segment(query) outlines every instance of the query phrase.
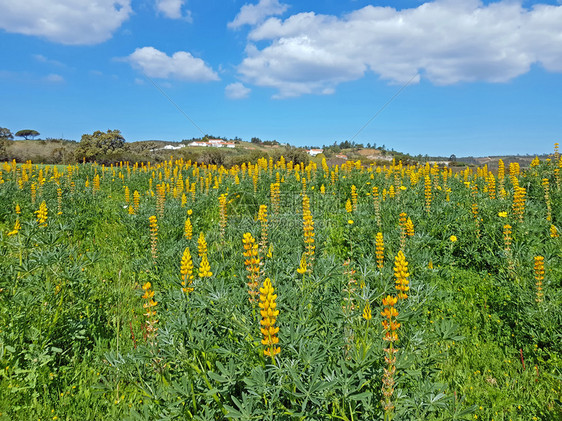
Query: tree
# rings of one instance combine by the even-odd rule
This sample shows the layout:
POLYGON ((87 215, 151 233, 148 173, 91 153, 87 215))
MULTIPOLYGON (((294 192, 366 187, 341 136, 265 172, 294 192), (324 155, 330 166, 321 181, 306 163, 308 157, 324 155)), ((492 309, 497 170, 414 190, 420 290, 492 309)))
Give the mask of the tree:
POLYGON ((108 130, 107 132, 97 131, 92 134, 83 134, 80 143, 75 153, 76 159, 79 160, 85 159, 87 161, 103 161, 112 162, 118 160, 126 149, 125 140, 120 131, 118 130, 108 130))
POLYGON ((11 131, 10 130, 6 128, 0 127, 0 139, 5 140, 11 140, 13 139, 13 135, 11 131))
POLYGON ((260 139, 256 137, 252 137, 251 139, 251 143, 257 144, 261 144, 262 143, 261 139, 260 139))
POLYGON ((35 137, 40 135, 40 133, 35 130, 28 129, 24 129, 19 131, 15 134, 17 137, 24 137, 26 141, 30 137, 34 138, 35 137))

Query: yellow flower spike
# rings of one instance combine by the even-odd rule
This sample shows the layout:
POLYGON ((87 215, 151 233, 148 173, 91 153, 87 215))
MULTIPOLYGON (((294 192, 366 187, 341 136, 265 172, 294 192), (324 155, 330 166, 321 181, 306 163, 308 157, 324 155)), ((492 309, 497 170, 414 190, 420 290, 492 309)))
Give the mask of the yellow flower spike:
POLYGON ((276 310, 276 301, 277 296, 274 292, 274 289, 269 278, 266 278, 260 291, 260 299, 259 306, 262 319, 260 322, 261 327, 260 330, 264 337, 261 342, 265 347, 263 351, 264 355, 271 357, 273 363, 275 363, 275 356, 280 353, 280 349, 277 345, 279 342, 277 335, 279 328, 274 326, 280 310, 276 310))
POLYGON ((397 297, 401 299, 405 299, 409 297, 406 293, 409 289, 409 282, 407 278, 409 277, 408 267, 408 263, 406 260, 403 252, 399 251, 395 259, 394 275, 396 280, 396 285, 395 287, 398 292, 397 297))
POLYGON ((41 227, 46 227, 47 225, 48 211, 45 200, 40 205, 39 210, 35 211, 38 225, 41 227))
POLYGON ((194 266, 192 260, 190 251, 187 246, 184 251, 182 256, 180 268, 180 272, 182 279, 181 283, 182 285, 182 291, 187 294, 193 291, 193 289, 191 286, 194 278, 193 271, 194 266))
POLYGON ((306 258, 306 254, 303 253, 301 257, 299 269, 298 267, 297 271, 299 274, 303 274, 307 272, 307 265, 306 258))
POLYGON ((372 316, 371 310, 370 303, 371 302, 367 301, 364 307, 363 311, 363 315, 362 315, 365 320, 371 320, 372 316))

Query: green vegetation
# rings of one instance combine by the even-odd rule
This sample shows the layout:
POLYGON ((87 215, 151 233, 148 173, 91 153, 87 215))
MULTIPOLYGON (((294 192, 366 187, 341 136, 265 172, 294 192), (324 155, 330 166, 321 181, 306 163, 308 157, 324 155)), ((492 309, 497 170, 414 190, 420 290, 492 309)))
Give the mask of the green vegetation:
POLYGON ((40 134, 38 131, 30 129, 19 130, 15 135, 18 137, 22 137, 26 139, 24 140, 28 140, 29 137, 33 138, 39 136, 40 134))
MULTIPOLYGON (((68 167, 3 163, 0 178, 0 420, 59 419, 91 419, 430 420, 558 420, 562 415, 562 264, 560 158, 556 154, 546 161, 535 160, 527 172, 514 165, 492 174, 485 167, 456 173, 430 166, 365 166, 351 162, 335 167, 313 163, 297 165, 283 157, 226 167, 170 160, 155 164, 81 164, 68 167), (279 354, 263 355, 278 346, 279 354)), ((100 133, 92 138, 118 137, 118 132, 100 133)), ((117 153, 109 147, 103 154, 117 153)))

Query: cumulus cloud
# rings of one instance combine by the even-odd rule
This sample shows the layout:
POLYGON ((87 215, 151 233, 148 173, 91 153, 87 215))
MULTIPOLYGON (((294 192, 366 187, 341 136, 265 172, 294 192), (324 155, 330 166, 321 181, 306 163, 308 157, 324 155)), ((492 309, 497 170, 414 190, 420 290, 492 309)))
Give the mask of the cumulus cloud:
POLYGON ((232 22, 228 23, 228 27, 235 29, 247 24, 250 25, 254 25, 261 22, 269 16, 273 16, 280 15, 288 9, 288 5, 280 3, 278 0, 261 0, 256 4, 245 4, 232 22))
POLYGON ((225 94, 228 98, 233 99, 242 99, 248 97, 251 90, 239 82, 228 84, 225 89, 225 94))
POLYGON ((278 90, 278 98, 306 94, 330 94, 339 83, 359 79, 369 71, 393 83, 404 83, 412 78, 417 81, 422 77, 439 86, 472 81, 505 82, 529 71, 532 64, 538 63, 550 71, 562 73, 562 6, 538 4, 529 9, 511 0, 487 4, 474 0, 437 0, 423 4, 416 8, 397 10, 390 7, 368 6, 339 17, 312 13, 299 13, 286 19, 270 18, 254 27, 248 36, 249 43, 246 49, 246 56, 237 69, 245 82, 278 90), (268 44, 259 50, 257 42, 268 44))
POLYGON ((173 79, 197 82, 214 81, 219 80, 217 73, 210 68, 202 59, 194 57, 188 52, 180 51, 175 53, 171 56, 152 47, 137 48, 126 60, 135 67, 141 69, 147 76, 152 77, 166 79, 173 79))
POLYGON ((172 19, 185 19, 190 22, 192 21, 191 12, 187 10, 185 15, 182 14, 182 8, 185 4, 185 0, 156 0, 156 6, 157 10, 165 16, 172 19))
POLYGON ((28 0, 22 1, 0 0, 0 28, 10 32, 43 37, 54 42, 71 45, 96 44, 107 41, 129 16, 132 12, 130 0, 28 0))

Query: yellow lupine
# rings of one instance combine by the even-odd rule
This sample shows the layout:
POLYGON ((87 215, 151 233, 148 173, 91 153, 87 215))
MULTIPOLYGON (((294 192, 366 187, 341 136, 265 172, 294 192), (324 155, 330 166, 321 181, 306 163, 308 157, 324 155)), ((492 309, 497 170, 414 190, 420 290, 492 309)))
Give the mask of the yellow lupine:
POLYGON ((280 353, 280 347, 276 345, 280 342, 277 336, 280 327, 275 327, 276 319, 279 313, 277 309, 276 300, 277 296, 274 292, 274 289, 269 278, 266 278, 260 291, 260 299, 259 306, 262 319, 260 322, 261 327, 260 330, 264 337, 261 342, 265 346, 264 355, 271 357, 272 361, 275 362, 275 356, 280 353))

